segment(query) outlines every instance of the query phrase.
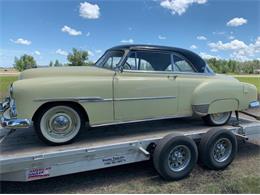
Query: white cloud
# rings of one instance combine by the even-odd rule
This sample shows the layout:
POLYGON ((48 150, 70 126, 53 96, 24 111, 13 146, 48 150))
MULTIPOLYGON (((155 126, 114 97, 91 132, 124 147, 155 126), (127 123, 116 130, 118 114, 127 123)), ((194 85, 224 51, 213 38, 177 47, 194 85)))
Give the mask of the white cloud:
POLYGON ((68 54, 68 52, 64 50, 60 49, 58 49, 57 51, 56 49, 56 54, 63 55, 63 56, 67 56, 68 54))
POLYGON ((40 52, 36 50, 34 53, 34 54, 38 55, 42 55, 41 54, 40 52))
POLYGON ((80 31, 78 31, 70 27, 65 25, 61 30, 63 32, 67 33, 72 36, 77 36, 82 34, 82 32, 80 31))
POLYGON ((32 42, 28 40, 22 38, 18 38, 17 40, 10 39, 10 41, 16 44, 26 45, 30 45, 32 42))
POLYGON ((242 41, 235 39, 237 40, 234 40, 230 42, 226 43, 222 43, 222 41, 218 41, 217 43, 209 43, 209 47, 213 48, 211 49, 222 50, 234 50, 243 49, 247 47, 247 45, 242 41))
POLYGON ((102 53, 102 50, 98 50, 100 49, 96 50, 95 49, 95 53, 99 53, 98 54, 102 53))
POLYGON ((230 51, 232 52, 230 56, 232 58, 243 61, 245 60, 249 60, 250 58, 255 57, 256 54, 260 53, 260 37, 257 37, 257 38, 254 43, 247 44, 242 41, 236 39, 231 41, 231 42, 224 43, 221 41, 219 41, 215 43, 209 43, 209 47, 213 50, 217 51, 221 50, 226 51, 230 51))
POLYGON ((247 20, 243 18, 239 18, 238 17, 234 18, 227 22, 227 26, 235 27, 240 26, 247 23, 247 20))
POLYGON ((90 36, 90 32, 87 32, 86 35, 88 38, 90 36))
POLYGON ((235 39, 235 37, 231 35, 232 36, 230 36, 227 38, 231 40, 235 39))
POLYGON ((165 36, 160 35, 159 34, 158 39, 163 40, 167 39, 166 38, 165 36))
POLYGON ((93 4, 86 2, 82 3, 80 3, 80 7, 79 12, 81 17, 88 19, 98 19, 100 15, 100 9, 98 5, 97 4, 93 4))
POLYGON ((195 45, 191 45, 190 48, 192 49, 196 49, 199 48, 195 45))
POLYGON ((218 56, 211 55, 204 52, 200 52, 200 56, 204 59, 209 59, 213 58, 220 59, 220 57, 218 56))
POLYGON ((123 43, 132 44, 134 43, 134 40, 130 38, 130 39, 126 40, 122 40, 119 42, 123 43))
POLYGON ((200 40, 207 40, 207 37, 203 36, 197 36, 197 39, 200 40))
POLYGON ((94 54, 91 50, 87 50, 87 51, 89 55, 89 56, 93 57, 94 55, 94 54))
POLYGON ((177 13, 179 15, 183 15, 181 14, 185 13, 189 6, 193 4, 194 3, 200 4, 204 4, 208 1, 206 0, 162 0, 160 4, 162 7, 167 9, 170 10, 173 15, 177 13))

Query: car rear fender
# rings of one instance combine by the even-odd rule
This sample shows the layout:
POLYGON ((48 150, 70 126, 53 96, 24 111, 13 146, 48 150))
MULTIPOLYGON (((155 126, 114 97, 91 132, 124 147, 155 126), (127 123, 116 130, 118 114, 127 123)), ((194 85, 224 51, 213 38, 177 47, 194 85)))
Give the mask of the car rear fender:
POLYGON ((238 82, 230 81, 224 80, 226 81, 213 80, 215 81, 208 81, 201 84, 195 89, 192 95, 192 108, 194 113, 201 116, 204 116, 208 114, 223 112, 234 111, 239 109, 239 103, 243 96, 243 86, 238 82))

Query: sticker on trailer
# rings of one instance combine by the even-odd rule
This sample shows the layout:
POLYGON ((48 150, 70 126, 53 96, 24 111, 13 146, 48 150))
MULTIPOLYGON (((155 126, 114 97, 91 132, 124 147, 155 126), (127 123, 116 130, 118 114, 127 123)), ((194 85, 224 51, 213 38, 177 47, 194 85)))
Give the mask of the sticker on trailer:
POLYGON ((123 163, 127 161, 125 156, 113 156, 111 157, 107 157, 102 159, 102 163, 103 162, 105 166, 110 165, 119 164, 123 163))
POLYGON ((51 167, 46 167, 48 168, 36 168, 29 170, 27 170, 27 178, 28 180, 32 180, 36 179, 45 178, 50 176, 50 173, 51 167))

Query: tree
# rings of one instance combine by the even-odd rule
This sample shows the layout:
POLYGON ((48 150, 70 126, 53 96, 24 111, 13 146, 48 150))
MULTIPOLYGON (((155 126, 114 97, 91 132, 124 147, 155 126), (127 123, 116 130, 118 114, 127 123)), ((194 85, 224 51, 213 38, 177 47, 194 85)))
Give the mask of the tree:
POLYGON ((53 67, 53 63, 54 62, 50 61, 49 66, 52 67, 53 67))
POLYGON ((15 56, 14 68, 18 70, 19 71, 21 71, 32 68, 37 68, 37 64, 34 58, 32 58, 34 57, 26 54, 25 54, 24 55, 19 58, 19 59, 16 57, 15 56))
POLYGON ((54 67, 62 66, 64 65, 57 60, 55 60, 54 66, 56 66, 54 67))
POLYGON ((68 57, 67 55, 67 58, 69 62, 68 66, 84 66, 92 64, 88 61, 88 59, 89 55, 87 51, 79 50, 78 50, 74 48, 72 49, 72 53, 69 53, 68 57))

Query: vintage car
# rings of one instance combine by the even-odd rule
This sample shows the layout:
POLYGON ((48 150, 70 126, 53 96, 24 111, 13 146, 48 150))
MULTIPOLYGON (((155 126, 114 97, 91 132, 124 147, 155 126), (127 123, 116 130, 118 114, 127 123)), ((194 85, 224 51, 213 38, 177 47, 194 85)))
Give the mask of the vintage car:
POLYGON ((186 117, 197 115, 202 117, 206 124, 216 126, 225 124, 229 121, 232 111, 239 111, 258 106, 256 86, 241 82, 229 76, 215 74, 207 65, 203 59, 193 52, 184 49, 160 46, 142 45, 124 45, 111 48, 96 62, 94 66, 74 67, 40 68, 27 70, 21 73, 19 80, 13 83, 10 88, 10 95, 1 105, 1 125, 5 128, 13 129, 22 128, 27 128, 33 125, 40 139, 48 144, 55 145, 68 143, 74 140, 82 130, 86 130, 86 127, 93 127, 116 124, 171 118, 186 117))

